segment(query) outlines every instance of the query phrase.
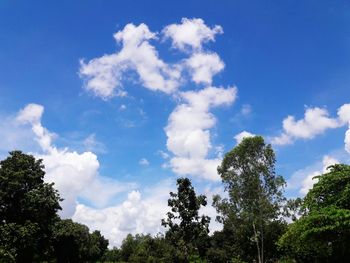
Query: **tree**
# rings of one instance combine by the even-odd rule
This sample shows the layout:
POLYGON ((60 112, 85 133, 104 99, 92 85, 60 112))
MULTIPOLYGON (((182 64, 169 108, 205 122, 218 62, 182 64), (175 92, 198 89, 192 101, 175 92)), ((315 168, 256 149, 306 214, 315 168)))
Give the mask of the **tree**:
POLYGON ((291 256, 300 261, 307 262, 345 262, 350 256, 349 246, 350 244, 350 166, 341 164, 330 166, 330 171, 320 176, 316 176, 319 180, 308 193, 303 201, 303 205, 304 213, 301 218, 289 226, 288 230, 280 239, 278 243, 280 247, 286 254, 291 256))
POLYGON ((53 188, 53 184, 44 183, 44 167, 41 160, 36 160, 33 156, 25 154, 19 151, 13 151, 8 158, 0 162, 0 250, 4 251, 16 260, 16 262, 25 262, 40 261, 48 257, 51 249, 51 243, 52 227, 58 219, 57 212, 61 208, 59 204, 60 198, 58 192, 53 188))
POLYGON ((164 262, 174 262, 174 249, 164 237, 163 235, 158 235, 153 237, 149 234, 145 235, 141 234, 137 234, 134 236, 129 233, 123 241, 120 249, 116 254, 114 251, 114 258, 111 257, 113 262, 120 262, 118 261, 127 262, 137 263, 164 262))
POLYGON ((179 178, 177 181, 177 193, 170 192, 171 197, 168 201, 168 206, 171 207, 171 212, 167 212, 167 218, 162 220, 162 225, 169 228, 166 234, 166 238, 170 240, 175 247, 182 252, 185 261, 188 261, 190 254, 195 253, 204 254, 203 248, 203 244, 202 240, 208 238, 210 217, 206 216, 199 216, 199 210, 201 206, 206 206, 207 203, 205 195, 200 195, 197 197, 191 182, 188 178, 179 178))
POLYGON ((92 262, 96 262, 100 260, 103 256, 106 251, 107 251, 108 245, 109 244, 108 240, 104 238, 105 237, 101 235, 100 231, 95 230, 95 231, 90 234, 89 237, 89 260, 92 262))
MULTIPOLYGON (((275 164, 276 160, 274 152, 271 145, 266 145, 263 138, 259 136, 244 138, 242 142, 229 152, 225 156, 218 170, 227 193, 229 197, 223 199, 219 196, 214 196, 214 205, 220 214, 218 220, 224 224, 224 231, 228 231, 232 232, 233 238, 233 252, 238 254, 245 260, 249 261, 256 260, 260 263, 265 261, 266 252, 276 251, 273 241, 267 239, 267 230, 275 230, 268 226, 273 223, 280 232, 283 228, 284 222, 278 219, 285 199, 283 196, 283 188, 285 184, 284 178, 275 174, 275 164), (256 257, 251 258, 253 248, 250 244, 255 244, 255 253, 256 257), (266 248, 268 242, 272 247, 266 248)), ((275 236, 271 232, 268 236, 275 236)))
POLYGON ((69 262, 96 262, 101 259, 103 255, 107 249, 108 245, 108 241, 101 235, 99 231, 95 231, 90 234, 88 226, 74 222, 70 219, 66 219, 58 222, 56 225, 53 238, 54 240, 54 244, 55 256, 58 263, 69 262))

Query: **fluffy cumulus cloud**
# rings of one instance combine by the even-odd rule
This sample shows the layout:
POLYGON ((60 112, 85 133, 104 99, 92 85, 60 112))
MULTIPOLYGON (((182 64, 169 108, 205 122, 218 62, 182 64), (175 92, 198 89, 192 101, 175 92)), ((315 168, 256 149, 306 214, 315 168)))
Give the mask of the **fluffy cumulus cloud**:
POLYGON ((167 204, 167 200, 169 197, 169 192, 174 190, 170 180, 165 180, 151 188, 145 188, 142 192, 134 190, 129 193, 125 201, 120 204, 101 209, 93 208, 79 203, 72 219, 87 225, 93 230, 100 230, 104 236, 110 240, 110 246, 119 246, 125 236, 129 233, 135 234, 138 233, 149 233, 154 235, 165 230, 160 225, 161 220, 166 214, 168 210, 167 204))
POLYGON ((291 143, 294 138, 312 139, 317 135, 323 133, 327 129, 331 128, 335 128, 339 126, 339 124, 337 120, 329 117, 329 112, 325 109, 316 107, 314 108, 307 108, 304 115, 304 118, 296 121, 294 116, 289 116, 283 120, 283 129, 284 131, 282 135, 276 138, 272 142, 275 144, 291 143))
POLYGON ((211 84, 213 76, 219 72, 224 68, 224 64, 216 53, 207 53, 199 52, 201 53, 196 53, 186 60, 185 63, 189 68, 192 76, 192 80, 197 84, 202 83, 207 84, 211 84))
MULTIPOLYGON (((100 230, 104 236, 110 240, 110 246, 120 246, 123 240, 127 234, 139 234, 141 233, 155 235, 165 230, 160 223, 162 218, 164 218, 169 210, 167 203, 170 191, 174 191, 175 187, 173 180, 168 179, 160 182, 156 185, 143 189, 142 191, 136 190, 129 192, 127 198, 121 203, 117 205, 113 205, 102 209, 93 208, 82 204, 78 204, 74 215, 73 220, 80 222, 89 226, 91 230, 100 230)), ((209 215, 212 219, 209 227, 211 232, 222 229, 222 225, 214 220, 217 214, 215 208, 211 206, 210 198, 208 205, 200 210, 200 214, 209 215)), ((223 194, 223 189, 217 189, 210 186, 204 190, 205 196, 211 196, 215 194, 223 194)))
MULTIPOLYGON (((172 47, 180 50, 186 57, 173 64, 169 64, 163 61, 159 56, 155 46, 149 42, 158 40, 158 35, 150 31, 147 25, 143 24, 136 26, 132 24, 126 25, 124 29, 114 35, 115 40, 122 45, 121 50, 117 53, 93 59, 86 63, 82 62, 80 72, 86 83, 85 88, 106 99, 121 91, 124 95, 126 91, 122 89, 122 80, 130 69, 136 72, 142 85, 151 90, 159 90, 177 97, 181 100, 169 117, 168 124, 165 129, 167 136, 167 148, 174 155, 168 159, 167 167, 171 167, 174 172, 179 175, 187 175, 200 176, 206 179, 214 180, 219 179, 216 170, 222 156, 215 158, 208 158, 211 147, 210 129, 216 125, 216 119, 209 110, 214 107, 232 104, 236 96, 236 88, 220 88, 212 87, 213 77, 224 69, 224 63, 216 53, 204 49, 204 44, 211 41, 215 41, 215 36, 223 32, 222 28, 217 25, 210 27, 206 25, 202 19, 191 19, 183 18, 180 24, 172 24, 164 27, 161 33, 164 39, 171 39, 172 47), (195 91, 179 92, 178 88, 189 81, 205 86, 195 91)), ((140 160, 140 165, 147 165, 146 160, 140 160)))
POLYGON ((180 74, 178 66, 167 64, 159 58, 158 53, 153 45, 149 42, 156 38, 156 34, 150 31, 147 25, 143 24, 136 26, 133 24, 128 24, 120 31, 114 34, 115 41, 123 46, 120 51, 112 54, 93 59, 86 63, 81 61, 80 75, 85 79, 85 88, 96 95, 106 99, 115 95, 122 96, 127 94, 122 88, 122 80, 125 72, 129 70, 135 71, 138 74, 140 83, 145 87, 151 90, 158 90, 169 94, 178 88, 180 79, 180 74))
POLYGON ((202 49, 202 45, 207 42, 215 40, 215 35, 218 34, 223 33, 223 30, 221 26, 216 25, 212 28, 208 27, 203 20, 198 18, 190 19, 186 18, 182 18, 181 24, 172 24, 167 26, 163 29, 163 33, 165 37, 171 39, 173 47, 182 50, 182 51, 187 49, 185 48, 189 48, 198 50, 202 49))
POLYGON ((85 198, 94 205, 99 206, 107 204, 110 198, 121 192, 129 190, 132 184, 122 184, 116 181, 111 182, 100 176, 98 172, 99 168, 99 163, 96 155, 91 152, 86 152, 80 153, 66 149, 60 149, 55 147, 52 142, 53 138, 53 133, 49 132, 41 123, 41 118, 45 108, 41 105, 35 104, 29 104, 17 113, 16 121, 24 125, 27 124, 30 126, 41 149, 40 153, 34 153, 36 157, 43 159, 46 173, 45 178, 46 181, 55 183, 55 187, 59 190, 61 197, 65 200, 61 203, 62 209, 62 217, 69 217, 74 214, 79 197, 85 198), (108 191, 100 191, 100 195, 91 195, 91 190, 106 189, 108 191), (113 189, 109 186, 114 185, 113 189))
MULTIPOLYGON (((123 86, 124 81, 135 75, 128 75, 129 72, 136 72, 137 79, 143 87, 155 91, 161 91, 181 100, 170 115, 165 130, 167 137, 167 148, 169 153, 160 152, 166 163, 165 167, 169 167, 178 175, 186 175, 197 176, 210 180, 218 180, 217 169, 222 157, 222 147, 213 147, 211 140, 211 130, 215 125, 217 120, 211 112, 212 108, 231 104, 235 101, 237 91, 235 87, 224 88, 211 86, 214 76, 223 70, 225 64, 216 53, 204 49, 204 44, 215 40, 216 35, 223 32, 220 26, 208 27, 202 19, 189 19, 183 18, 180 24, 172 24, 165 27, 160 34, 150 31, 147 25, 143 24, 137 25, 129 24, 114 35, 116 42, 121 45, 121 49, 116 53, 93 59, 87 62, 81 62, 80 75, 85 81, 85 89, 106 100, 115 95, 124 96, 127 91, 123 86), (185 57, 172 64, 168 63, 161 59, 154 44, 160 38, 171 40, 173 48, 180 50, 185 57), (190 81, 199 86, 193 91, 180 92, 179 88, 190 81), (216 152, 217 157, 210 157, 216 152)), ((95 229, 99 229, 116 245, 120 244, 122 238, 128 233, 156 233, 160 231, 160 215, 164 215, 167 209, 166 205, 169 191, 169 183, 164 183, 148 191, 134 191, 130 192, 127 199, 121 204, 101 209, 97 209, 78 203, 73 219, 86 224, 95 229)), ((138 164, 146 166, 150 163, 145 159, 141 159, 138 164)), ((207 210, 215 217, 216 212, 212 209, 207 210)))
MULTIPOLYGON (((307 108, 303 118, 297 121, 294 116, 289 116, 283 120, 283 132, 278 136, 272 138, 271 142, 276 145, 284 145, 293 143, 297 139, 311 139, 320 134, 324 133, 328 129, 332 129, 341 127, 349 123, 350 119, 350 104, 345 104, 338 108, 337 117, 333 118, 329 116, 329 112, 324 108, 314 107, 316 108, 307 108)), ((345 137, 345 148, 350 151, 349 147, 350 137, 348 130, 345 137)))
POLYGON ((52 149, 51 144, 53 136, 53 134, 51 133, 45 128, 41 125, 41 118, 44 111, 44 107, 41 105, 36 104, 32 103, 33 104, 29 104, 18 113, 17 117, 17 121, 23 123, 29 123, 31 126, 33 132, 36 136, 36 139, 43 150, 47 151, 51 151, 52 149))
POLYGON ((165 27, 161 33, 165 38, 171 38, 173 47, 184 51, 190 48, 189 52, 185 52, 189 57, 182 59, 175 63, 167 63, 161 59, 155 45, 150 42, 159 42, 159 37, 157 33, 153 32, 143 23, 137 26, 131 23, 126 25, 123 29, 114 34, 115 41, 121 46, 120 50, 112 54, 104 55, 86 62, 82 59, 79 73, 85 82, 85 89, 102 98, 106 99, 116 96, 125 96, 127 93, 123 86, 123 80, 131 79, 127 77, 129 72, 136 72, 138 77, 138 81, 144 87, 154 91, 160 91, 170 94, 176 92, 188 74, 195 83, 212 84, 212 77, 224 68, 224 64, 216 53, 203 50, 203 44, 209 41, 215 41, 215 35, 222 32, 222 28, 216 25, 212 29, 206 25, 202 19, 189 19, 183 18, 181 24, 172 24, 165 27))
MULTIPOLYGON (((160 223, 169 209, 167 203, 170 191, 174 191, 175 186, 172 179, 168 179, 150 187, 145 186, 141 189, 134 183, 121 183, 111 178, 100 176, 99 171, 99 162, 97 156, 91 152, 84 152, 80 153, 66 149, 60 149, 54 146, 52 134, 42 125, 41 118, 44 112, 44 107, 37 104, 29 104, 18 112, 14 119, 23 128, 29 127, 33 133, 36 141, 40 148, 39 153, 33 153, 38 158, 42 158, 45 166, 45 181, 54 183, 64 201, 60 204, 63 209, 61 215, 64 219, 70 217, 75 221, 85 224, 92 230, 99 230, 109 241, 111 246, 120 246, 122 241, 128 233, 149 233, 154 235, 165 230, 160 223), (125 200, 116 204, 113 198, 119 193, 128 193, 125 200)), ((203 96, 207 99, 204 104, 195 98, 196 94, 187 94, 189 100, 195 104, 199 103, 198 107, 205 109, 211 105, 216 105, 229 102, 219 90, 207 90, 203 96)), ((207 207, 200 211, 215 218, 216 214, 214 207, 207 207)), ((210 226, 211 231, 220 229, 221 225, 213 220, 210 226)), ((148 161, 143 158, 139 162, 145 166, 148 161)), ((231 96, 230 88, 226 95, 231 96)), ((168 154, 164 158, 169 158, 168 154)), ((165 155, 162 151, 160 154, 165 155)))
POLYGON ((235 141, 236 139, 237 144, 239 144, 244 138, 251 137, 255 136, 255 135, 251 133, 246 131, 242 131, 242 132, 234 136, 235 141))
POLYGON ((211 159, 207 159, 208 153, 212 146, 210 139, 210 129, 215 125, 216 121, 215 117, 210 112, 211 108, 223 105, 228 105, 234 102, 236 95, 236 87, 224 88, 209 87, 198 91, 181 92, 181 97, 184 102, 176 107, 169 117, 168 124, 165 129, 167 137, 167 149, 175 155, 169 162, 174 172, 181 175, 192 175, 204 177, 205 179, 218 180, 216 169, 221 160, 217 158, 211 159))

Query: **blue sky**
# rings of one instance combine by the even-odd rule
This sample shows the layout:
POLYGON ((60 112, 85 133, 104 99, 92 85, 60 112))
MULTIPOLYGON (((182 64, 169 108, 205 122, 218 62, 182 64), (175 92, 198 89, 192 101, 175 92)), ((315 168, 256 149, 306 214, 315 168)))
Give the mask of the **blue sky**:
MULTIPOLYGON (((22 149, 44 159, 47 170, 47 180, 55 182, 66 200, 63 215, 101 230, 117 246, 127 232, 157 232, 168 194, 178 176, 190 176, 197 190, 210 196, 223 190, 213 172, 222 155, 237 144, 235 136, 243 131, 264 136, 267 142, 272 143, 277 155, 277 171, 289 181, 288 196, 303 195, 312 184, 311 176, 324 171, 324 166, 337 162, 349 162, 350 134, 346 135, 350 118, 350 76, 350 7, 348 1, 172 1, 73 1, 0 1, 0 134, 2 138, 0 153, 3 158, 10 149, 22 149)), ((215 215, 214 211, 208 208, 207 213, 215 215)))

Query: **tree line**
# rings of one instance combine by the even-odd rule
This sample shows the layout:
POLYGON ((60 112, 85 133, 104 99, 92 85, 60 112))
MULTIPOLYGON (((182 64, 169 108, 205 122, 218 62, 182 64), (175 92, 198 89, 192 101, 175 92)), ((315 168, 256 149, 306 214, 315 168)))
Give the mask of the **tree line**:
POLYGON ((271 145, 265 143, 261 136, 248 137, 226 154, 218 170, 225 191, 223 196, 213 196, 213 205, 218 213, 217 219, 200 214, 199 209, 207 205, 207 196, 197 195, 193 186, 188 178, 177 178, 177 192, 170 192, 168 203, 170 210, 160 222, 165 228, 165 232, 154 236, 142 234, 128 235, 119 248, 108 248, 108 240, 103 237, 99 231, 89 231, 88 227, 68 219, 61 219, 58 215, 61 199, 53 184, 44 183, 44 168, 42 161, 19 151, 10 152, 9 156, 0 163, 0 262, 148 262, 259 262, 346 262, 350 255, 350 166, 343 164, 332 165, 325 174, 316 176, 317 181, 304 198, 288 199, 284 196, 285 179, 275 172, 276 157, 271 145), (224 225, 222 230, 209 233, 209 224, 211 220, 216 220, 224 225))

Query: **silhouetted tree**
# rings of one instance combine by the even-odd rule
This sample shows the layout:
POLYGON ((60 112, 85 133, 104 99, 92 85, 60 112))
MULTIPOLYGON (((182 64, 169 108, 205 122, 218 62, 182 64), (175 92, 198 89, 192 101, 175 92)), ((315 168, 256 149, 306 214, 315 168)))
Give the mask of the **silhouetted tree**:
POLYGON ((166 232, 166 236, 177 249, 181 252, 187 262, 191 253, 198 254, 200 253, 205 254, 205 249, 202 249, 206 242, 201 242, 208 237, 209 230, 208 228, 210 220, 209 216, 199 216, 199 207, 207 205, 206 197, 204 195, 200 195, 197 197, 193 187, 192 188, 191 181, 187 178, 179 178, 177 181, 177 193, 170 192, 171 197, 168 201, 168 206, 171 207, 171 212, 167 212, 167 218, 162 220, 162 225, 170 229, 166 232))
POLYGON ((58 220, 57 211, 61 208, 59 204, 60 198, 58 192, 53 188, 53 184, 44 183, 44 167, 41 160, 36 160, 33 156, 25 154, 19 151, 13 151, 8 158, 0 162, 0 253, 7 254, 10 258, 14 258, 16 262, 25 262, 42 261, 50 256, 52 230, 54 223, 58 220))

